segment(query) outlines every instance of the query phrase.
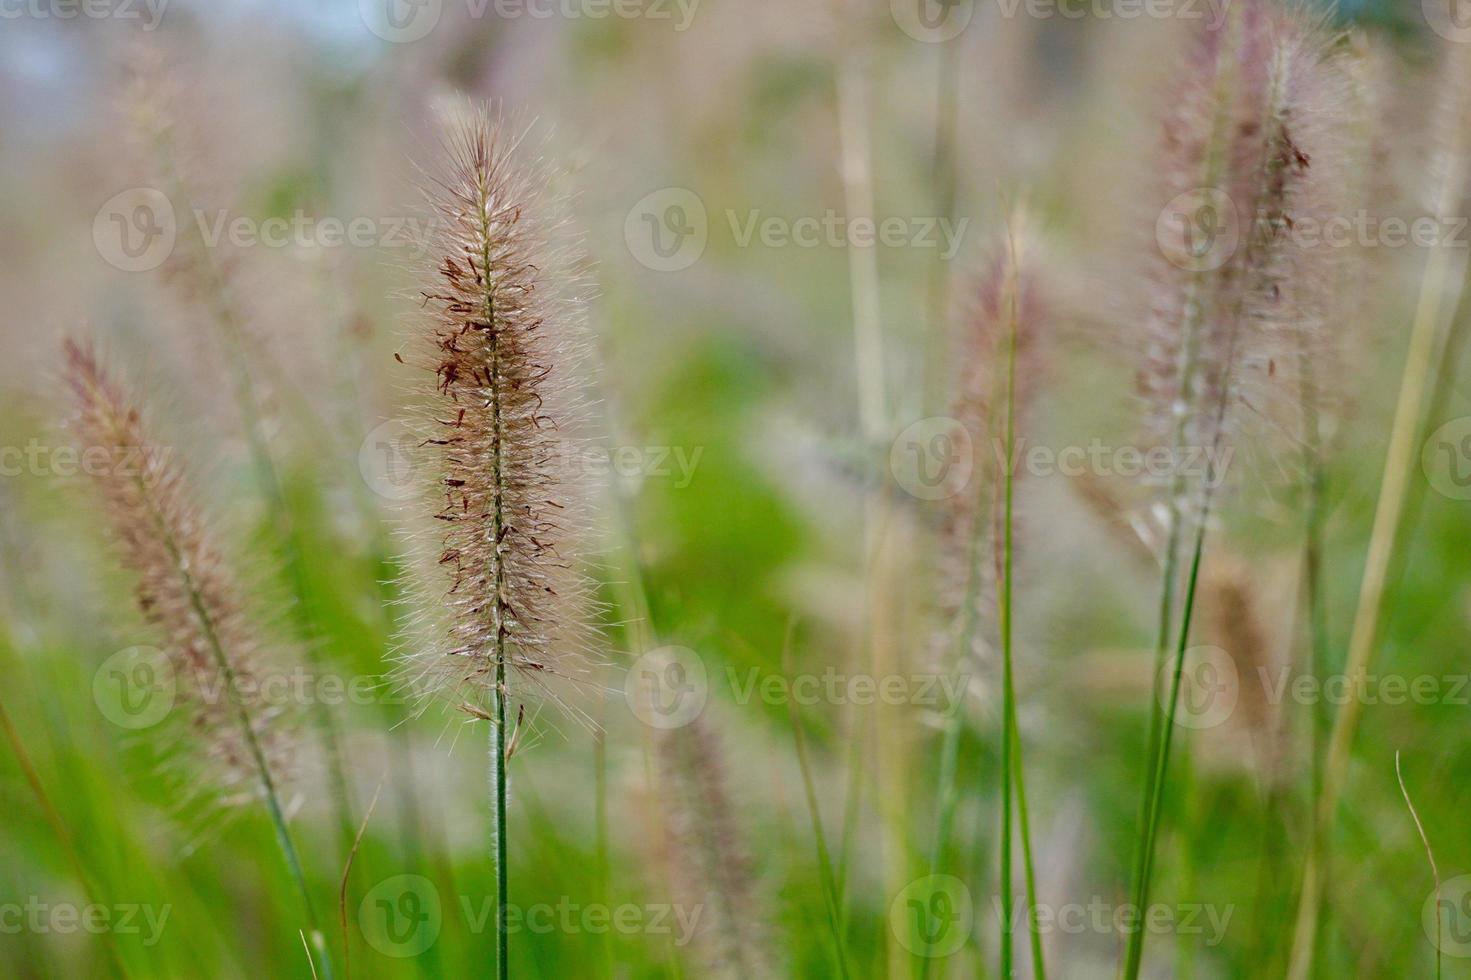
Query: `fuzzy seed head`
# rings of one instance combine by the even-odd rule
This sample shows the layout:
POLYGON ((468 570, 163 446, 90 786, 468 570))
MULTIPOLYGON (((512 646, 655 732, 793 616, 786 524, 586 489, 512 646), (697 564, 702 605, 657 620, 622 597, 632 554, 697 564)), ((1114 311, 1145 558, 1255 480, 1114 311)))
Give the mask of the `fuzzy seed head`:
POLYGON ((1307 218, 1318 224, 1348 209, 1338 192, 1346 95, 1344 74, 1321 23, 1298 8, 1252 0, 1236 6, 1218 28, 1203 30, 1173 95, 1174 103, 1165 120, 1159 202, 1200 199, 1158 229, 1161 235, 1178 233, 1200 263, 1193 264, 1155 247, 1142 335, 1132 343, 1143 355, 1138 384, 1149 405, 1151 436, 1161 445, 1209 448, 1234 435, 1251 450, 1270 449, 1273 436, 1294 440, 1301 430, 1298 376, 1305 359, 1321 358, 1335 259, 1332 247, 1299 234, 1307 218))
POLYGON ((432 406, 422 440, 438 479, 434 510, 446 621, 427 649, 408 658, 408 679, 420 692, 440 694, 472 714, 489 707, 498 656, 516 678, 545 693, 551 676, 576 678, 585 671, 597 633, 590 624, 594 606, 585 561, 591 484, 586 463, 592 450, 583 434, 583 286, 575 274, 551 171, 537 158, 526 131, 482 108, 460 107, 445 127, 441 165, 427 176, 426 192, 432 209, 431 266, 424 271, 417 365, 424 370, 432 406))
MULTIPOLYGON (((1046 317, 1036 259, 1036 246, 1028 236, 1023 213, 1012 215, 1006 232, 988 256, 974 284, 968 305, 961 318, 956 347, 957 379, 953 415, 971 439, 974 467, 969 484, 951 499, 944 530, 945 550, 942 573, 947 588, 946 611, 953 614, 968 602, 987 608, 996 584, 1002 518, 1002 481, 1007 463, 1006 431, 1009 373, 1013 391, 1011 402, 1016 439, 1024 438, 1024 421, 1043 374, 1038 340, 1046 317), (1015 343, 1015 367, 1008 373, 1008 361, 1015 343)), ((1012 478, 1022 476, 1018 467, 1012 478)))
POLYGON ((264 650, 242 608, 239 589, 210 540, 205 521, 194 504, 180 468, 149 434, 137 404, 105 373, 93 349, 68 340, 64 348, 64 377, 76 407, 75 436, 84 450, 100 447, 100 456, 117 464, 90 468, 121 563, 136 578, 135 598, 145 621, 155 629, 173 673, 175 705, 166 718, 175 738, 181 782, 215 803, 239 804, 256 798, 261 788, 260 768, 241 722, 241 705, 249 719, 250 730, 277 785, 291 773, 292 745, 291 726, 278 709, 263 702, 256 679, 265 673, 264 650))
POLYGON ((671 848, 666 857, 678 901, 703 908, 696 939, 705 976, 725 978, 757 978, 775 976, 756 899, 756 886, 751 862, 736 820, 719 740, 706 717, 699 717, 682 728, 657 731, 656 748, 671 848))

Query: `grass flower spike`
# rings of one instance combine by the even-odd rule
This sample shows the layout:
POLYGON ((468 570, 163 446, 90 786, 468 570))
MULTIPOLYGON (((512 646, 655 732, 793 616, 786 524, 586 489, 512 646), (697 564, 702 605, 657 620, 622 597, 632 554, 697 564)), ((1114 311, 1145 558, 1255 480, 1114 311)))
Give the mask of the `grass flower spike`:
MULTIPOLYGON (((1011 924, 1012 893, 1013 817, 1017 817, 1029 910, 1036 908, 1036 884, 1017 719, 1013 664, 1013 574, 1016 519, 1014 508, 1018 422, 1038 384, 1040 373, 1038 338, 1045 321, 1034 248, 1029 239, 1025 212, 1018 207, 1009 217, 1005 237, 990 257, 977 282, 973 302, 964 319, 958 354, 960 368, 954 414, 976 449, 977 468, 965 490, 954 498, 946 533, 948 576, 959 596, 955 617, 954 674, 979 647, 985 607, 995 608, 994 624, 1002 663, 1001 786, 1001 920, 1011 924)), ((939 798, 930 867, 936 873, 951 835, 959 796, 956 776, 962 723, 959 717, 947 718, 941 752, 939 798)), ((1009 925, 1003 927, 1000 948, 1003 976, 1014 970, 1013 938, 1009 925)), ((1039 934, 1031 929, 1034 973, 1046 977, 1039 934)), ((922 959, 919 965, 920 977, 927 976, 931 965, 922 959)))
MULTIPOLYGON (((1212 495, 1223 479, 1228 441, 1256 451, 1273 431, 1300 433, 1301 388, 1290 375, 1311 356, 1321 334, 1323 294, 1331 281, 1329 248, 1307 247, 1297 230, 1303 218, 1333 206, 1330 190, 1341 148, 1332 139, 1346 89, 1321 24, 1297 9, 1254 1, 1232 8, 1230 17, 1201 34, 1165 125, 1163 211, 1155 232, 1160 246, 1142 342, 1146 361, 1139 375, 1157 437, 1175 461, 1163 507, 1165 545, 1151 717, 1134 877, 1134 906, 1147 906, 1180 685, 1212 495), (1187 474, 1180 462, 1192 449, 1209 460, 1205 474, 1187 474)), ((1143 930, 1134 930, 1129 938, 1124 976, 1133 980, 1142 968, 1143 930)))
MULTIPOLYGON (((473 717, 491 721, 491 770, 500 908, 506 902, 506 765, 511 749, 509 700, 550 691, 549 677, 577 678, 584 670, 592 647, 591 588, 577 553, 590 494, 578 424, 584 410, 577 370, 582 357, 582 298, 562 238, 564 225, 550 185, 553 175, 535 158, 526 133, 483 108, 459 107, 446 122, 443 166, 427 178, 435 228, 427 253, 433 262, 422 295, 428 311, 418 357, 431 376, 436 407, 424 443, 436 451, 440 484, 434 518, 444 526, 438 563, 446 572, 447 633, 443 643, 415 656, 407 668, 416 687, 442 694, 473 717)), ((499 950, 502 976, 506 969, 505 920, 501 921, 499 950)))
POLYGON ((102 447, 113 460, 136 457, 140 465, 98 468, 94 476, 123 565, 136 576, 136 599, 145 620, 159 632, 179 689, 177 695, 189 714, 180 748, 195 758, 189 779, 213 784, 223 803, 249 801, 289 772, 290 740, 263 704, 253 703, 241 693, 258 688, 252 679, 260 673, 261 648, 239 604, 240 591, 209 540, 202 515, 190 499, 182 473, 146 430, 140 410, 106 374, 91 349, 69 341, 64 349, 66 378, 78 409, 77 438, 84 447, 102 447))
POLYGON ((447 573, 446 603, 451 614, 447 644, 416 659, 415 678, 455 702, 488 709, 505 672, 539 688, 548 676, 576 677, 584 672, 592 644, 590 584, 579 557, 590 493, 582 465, 589 450, 578 432, 585 410, 578 373, 583 361, 582 298, 566 249, 558 244, 563 219, 551 196, 551 174, 530 157, 527 134, 483 109, 466 109, 447 125, 444 171, 431 177, 428 190, 434 209, 433 267, 422 294, 430 315, 419 357, 433 373, 437 407, 424 442, 436 451, 441 482, 434 518, 444 525, 439 563, 447 573))
POLYGON ((260 798, 268 809, 289 874, 298 891, 324 974, 331 977, 331 966, 281 800, 281 778, 288 773, 294 746, 290 731, 262 699, 257 679, 265 674, 261 648, 240 605, 240 591, 209 538, 204 517, 191 500, 182 472, 147 432, 140 409, 105 372, 92 349, 70 341, 64 347, 64 376, 78 409, 77 437, 86 450, 101 449, 108 460, 138 462, 92 468, 123 565, 137 577, 136 598, 145 620, 158 631, 173 673, 179 707, 173 709, 180 751, 193 758, 190 782, 212 784, 223 802, 238 803, 260 798))

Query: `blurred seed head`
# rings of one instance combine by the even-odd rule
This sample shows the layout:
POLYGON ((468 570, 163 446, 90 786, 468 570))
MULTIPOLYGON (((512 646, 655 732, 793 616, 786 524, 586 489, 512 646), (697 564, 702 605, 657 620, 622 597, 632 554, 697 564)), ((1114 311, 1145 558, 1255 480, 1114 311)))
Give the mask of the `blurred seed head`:
MULTIPOLYGON (((942 569, 947 617, 953 619, 968 601, 979 609, 991 608, 998 575, 1003 505, 1002 479, 1007 465, 1006 430, 1008 359, 1013 338, 1015 342, 1014 394, 1015 436, 1025 439, 1025 423, 1032 400, 1041 387, 1043 372, 1039 339, 1047 314, 1043 304, 1038 247, 1032 238, 1025 211, 1018 207, 1009 217, 1007 227, 985 259, 960 316, 956 340, 956 394, 952 414, 969 435, 974 451, 974 466, 969 484, 949 499, 950 509, 946 516, 942 569)), ((1013 479, 1022 478, 1024 467, 1013 467, 1013 479)))
POLYGON ((689 906, 703 906, 695 939, 706 976, 726 978, 768 977, 777 975, 770 961, 763 919, 758 907, 752 863, 739 831, 720 744, 707 715, 702 715, 681 728, 658 730, 654 736, 665 822, 669 836, 667 851, 659 856, 666 863, 677 900, 689 906))
POLYGON ((176 705, 166 730, 173 736, 164 758, 190 796, 208 796, 213 803, 237 804, 256 799, 261 790, 260 773, 241 724, 237 702, 243 705, 270 772, 278 784, 291 774, 295 752, 293 726, 280 707, 266 704, 254 679, 266 673, 265 650, 243 610, 241 589, 211 540, 205 518, 194 503, 182 472, 151 436, 138 403, 107 375, 92 347, 68 340, 64 347, 64 378, 75 405, 75 438, 82 447, 103 447, 112 460, 129 460, 128 464, 93 468, 98 497, 122 564, 135 578, 136 602, 146 622, 157 631, 177 683, 176 705), (216 644, 228 667, 221 668, 216 644))
POLYGON ((1342 59, 1321 18, 1296 5, 1281 6, 1252 0, 1234 6, 1219 27, 1202 29, 1170 98, 1159 159, 1160 201, 1187 202, 1179 213, 1160 218, 1160 248, 1153 249, 1142 335, 1129 342, 1140 358, 1138 386, 1148 402, 1151 437, 1161 444, 1206 448, 1233 437, 1248 450, 1270 452, 1274 441, 1295 443, 1301 430, 1297 365, 1339 342, 1325 322, 1336 260, 1334 248, 1305 243, 1297 233, 1300 222, 1347 213, 1340 193, 1344 152, 1342 137, 1348 102, 1342 59), (1163 235, 1182 235, 1181 254, 1166 254, 1163 235))

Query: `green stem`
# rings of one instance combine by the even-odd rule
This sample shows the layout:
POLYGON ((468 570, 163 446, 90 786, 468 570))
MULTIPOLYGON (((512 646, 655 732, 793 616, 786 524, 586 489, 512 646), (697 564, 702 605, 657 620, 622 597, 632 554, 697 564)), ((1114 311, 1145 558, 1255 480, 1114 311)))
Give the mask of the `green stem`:
MULTIPOLYGON (((813 830, 823 888, 824 902, 834 947, 834 957, 839 976, 845 980, 849 975, 844 940, 844 927, 839 888, 823 828, 820 810, 807 752, 805 738, 796 703, 789 699, 789 711, 805 797, 813 830)), ((784 662, 784 668, 790 676, 790 670, 784 662)))
MULTIPOLYGON (((1323 458, 1320 420, 1316 408, 1316 385, 1310 356, 1304 350, 1299 357, 1302 378, 1302 405, 1305 417, 1304 453, 1308 476, 1304 554, 1304 577, 1311 676, 1320 683, 1327 673, 1329 656, 1323 576, 1324 501, 1326 477, 1323 458)), ((1326 703, 1321 700, 1309 707, 1310 741, 1310 798, 1307 851, 1309 855, 1322 853, 1319 824, 1315 817, 1322 798, 1322 769, 1330 719, 1326 703)), ((1313 934, 1311 957, 1316 964, 1320 953, 1321 925, 1313 934)))
MULTIPOLYGON (((1179 501, 1184 492, 1184 478, 1178 467, 1172 477, 1166 504, 1168 532, 1164 557, 1153 667, 1145 784, 1141 797, 1134 864, 1133 904, 1140 911, 1150 859, 1149 843, 1145 829, 1149 824, 1157 771, 1155 761, 1159 755, 1164 722, 1162 706, 1161 678, 1164 672, 1173 617, 1179 554, 1183 536, 1182 516, 1179 501)), ((1193 278, 1188 287, 1182 328, 1184 335, 1178 369, 1182 394, 1189 392, 1194 380, 1197 330, 1200 311, 1197 283, 1193 278)), ((1125 960, 1125 978, 1136 980, 1142 961, 1143 932, 1139 929, 1130 933, 1125 960)), ((1172 430, 1172 451, 1175 459, 1179 458, 1185 436, 1183 415, 1178 415, 1172 430)))
MULTIPOLYGON (((936 820, 928 870, 931 875, 938 873, 951 835, 959 797, 957 778, 959 747, 963 730, 963 704, 957 703, 946 719, 941 751, 936 820)), ((984 512, 984 481, 978 480, 975 504, 976 518, 973 522, 969 538, 966 588, 962 597, 961 620, 951 664, 951 677, 961 677, 961 667, 973 645, 979 620, 977 595, 981 572, 981 529, 983 525, 979 515, 984 512)), ((929 957, 921 957, 919 979, 924 980, 928 977, 931 961, 929 957)))
POLYGON ((497 978, 504 980, 509 976, 508 946, 507 772, 508 761, 506 721, 507 679, 507 639, 506 608, 502 600, 506 585, 505 564, 498 549, 504 526, 504 438, 502 430, 502 401, 498 327, 491 264, 490 201, 483 171, 477 201, 480 221, 481 269, 485 282, 485 323, 492 325, 489 334, 490 373, 489 397, 492 419, 492 485, 493 501, 490 540, 494 563, 492 607, 494 611, 494 684, 492 693, 491 778, 493 801, 492 831, 494 848, 497 897, 497 978))
MULTIPOLYGON (((1165 781, 1173 739, 1175 717, 1183 672, 1185 654, 1195 603, 1209 508, 1208 496, 1196 530, 1183 597, 1183 605, 1171 674, 1168 706, 1164 714, 1159 751, 1151 781, 1152 789, 1145 826, 1143 871, 1136 894, 1135 910, 1140 919, 1132 936, 1142 936, 1144 911, 1147 907, 1156 842, 1162 806, 1165 781)), ((1140 961, 1131 957, 1129 977, 1136 977, 1140 961)), ((1142 956, 1142 940, 1131 944, 1131 952, 1142 956)))
MULTIPOLYGON (((1421 428, 1424 403, 1448 294, 1463 287, 1466 260, 1458 257, 1453 261, 1446 246, 1431 252, 1422 283, 1401 380, 1345 666, 1350 685, 1357 686, 1367 674, 1379 635, 1379 622, 1402 517, 1410 487, 1413 459, 1418 447, 1415 437, 1421 428)), ((1338 708, 1324 757, 1321 791, 1315 815, 1317 850, 1309 852, 1299 903, 1293 951, 1288 977, 1299 980, 1308 974, 1316 936, 1332 827, 1363 702, 1350 697, 1338 708)), ((1451 208, 1443 204, 1436 213, 1448 214, 1451 208)))
MULTIPOLYGON (((38 802, 47 821, 68 859, 89 903, 96 904, 96 892, 72 837, 46 791, 37 771, 4 704, 0 701, 0 724, 27 782, 38 802)), ((128 973, 116 944, 116 935, 108 930, 102 941, 109 954, 114 969, 120 977, 127 978, 128 973)))
POLYGON ((496 920, 496 976, 501 980, 508 978, 508 942, 507 913, 508 903, 507 830, 507 800, 505 716, 505 664, 503 656, 498 656, 496 666, 490 744, 490 780, 492 787, 492 835, 495 858, 495 872, 497 903, 496 920))
POLYGON ((136 488, 187 594, 190 606, 204 635, 208 649, 236 711, 236 718, 244 742, 260 778, 266 806, 289 874, 298 892, 304 909, 312 943, 321 959, 323 974, 329 980, 334 976, 331 961, 298 854, 290 834, 272 774, 256 733, 247 707, 240 693, 234 668, 224 650, 213 619, 191 574, 171 530, 156 506, 141 475, 135 478, 136 488))
POLYGON ((1001 940, 1001 978, 1009 980, 1013 967, 1011 872, 1011 809, 1013 788, 1016 794, 1028 903, 1028 928, 1031 940, 1034 974, 1041 980, 1046 980, 1039 932, 1031 926, 1036 903, 1036 888, 1026 804, 1024 774, 1016 715, 1013 645, 1014 544, 1014 454, 1016 401, 1015 389, 1018 336, 1017 254, 1015 241, 1009 239, 1009 311, 1007 339, 1003 489, 1003 530, 1002 577, 998 615, 1003 663, 1002 812, 1001 889, 1003 924, 1001 940))
POLYGON ((1013 709, 1010 722, 1013 734, 1013 746, 1016 757, 1016 799, 1024 868, 1024 874, 1028 907, 1027 921, 1031 948, 1034 977, 1038 980, 1047 980, 1040 933, 1034 921, 1035 911, 1037 907, 1037 891, 1024 776, 1022 763, 1020 737, 1017 728, 1016 715, 1013 709))

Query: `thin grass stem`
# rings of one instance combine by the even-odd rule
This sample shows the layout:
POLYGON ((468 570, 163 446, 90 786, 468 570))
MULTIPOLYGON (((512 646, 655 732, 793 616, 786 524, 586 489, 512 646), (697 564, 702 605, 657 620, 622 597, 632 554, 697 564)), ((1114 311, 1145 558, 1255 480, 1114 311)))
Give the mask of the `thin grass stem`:
POLYGON ((1442 972, 1442 919, 1440 905, 1441 880, 1436 860, 1423 824, 1407 790, 1401 767, 1400 752, 1395 752, 1395 771, 1399 787, 1426 853, 1434 883, 1433 895, 1436 914, 1436 935, 1435 939, 1436 957, 1436 980, 1441 980, 1442 972))
MULTIPOLYGON (((4 704, 0 701, 0 725, 15 756, 29 787, 36 798, 46 820, 67 858, 78 881, 90 903, 95 905, 97 893, 73 840, 44 786, 26 748, 4 704)), ((129 976, 113 933, 109 929, 102 941, 117 975, 124 978, 129 976)))
POLYGON ((1001 873, 1003 929, 1001 939, 1001 978, 1011 978, 1013 969, 1011 874, 1012 847, 1011 830, 1013 788, 1016 794, 1028 905, 1028 923, 1035 975, 1041 980, 1046 980, 1039 932, 1031 925, 1036 903, 1036 887, 1026 806, 1024 777, 1016 713, 1013 644, 1014 553, 1014 474, 1013 458, 1016 434, 1016 367, 1019 324, 1018 320, 1017 241, 1009 228, 1008 253, 1008 290, 1009 302, 1006 359, 1005 430, 1004 439, 1006 463, 1003 468, 1003 518, 1002 573, 998 617, 1003 665, 1003 687, 1001 873))
MULTIPOLYGON (((1465 257, 1454 257, 1442 246, 1431 252, 1423 279, 1401 381, 1345 667, 1350 689, 1356 689, 1367 674, 1377 640, 1389 572, 1410 482, 1411 464, 1418 447, 1414 437, 1421 427, 1423 408, 1448 294, 1461 288, 1465 267, 1465 257)), ((1291 980, 1302 980, 1307 976, 1316 939, 1329 841, 1362 706, 1361 698, 1348 698, 1340 705, 1330 733, 1323 766, 1321 790, 1316 813, 1315 850, 1309 851, 1300 896, 1292 956, 1287 976, 1291 980)))
MULTIPOLYGON (((813 832, 822 882, 824 902, 833 945, 834 960, 839 976, 845 979, 850 975, 845 951, 844 926, 839 887, 827 843, 808 755, 805 736, 795 700, 788 699, 789 712, 805 797, 813 832)), ((783 670, 790 678, 790 627, 783 651, 783 670)))
POLYGON ((290 877, 297 890, 303 906, 313 945, 321 958, 323 974, 330 980, 333 976, 330 956, 317 916, 299 856, 289 831, 277 789, 245 703, 239 696, 235 671, 224 650, 214 621, 167 522, 159 512, 140 474, 133 478, 138 492, 148 511, 159 540, 163 545, 187 595, 190 606, 198 621, 211 657, 236 710, 236 719, 251 759, 257 769, 267 809, 290 877))

